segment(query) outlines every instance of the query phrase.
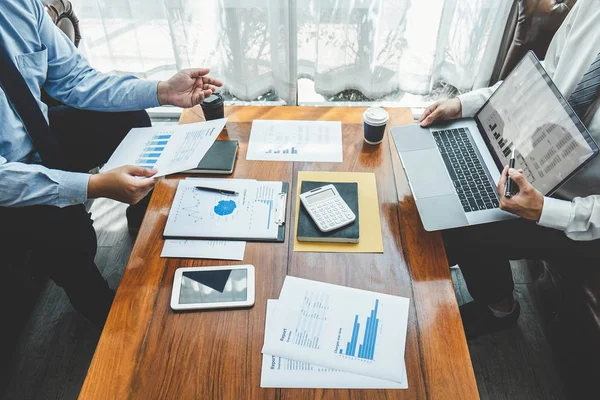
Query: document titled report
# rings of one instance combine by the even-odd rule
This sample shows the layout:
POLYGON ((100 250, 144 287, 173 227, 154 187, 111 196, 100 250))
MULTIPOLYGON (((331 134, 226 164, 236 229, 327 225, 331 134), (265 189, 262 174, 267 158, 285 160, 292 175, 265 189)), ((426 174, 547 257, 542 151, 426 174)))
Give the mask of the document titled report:
POLYGON ((286 161, 325 162, 343 162, 342 136, 342 126, 341 121, 307 121, 265 120, 253 120, 247 155, 247 160, 286 161))
POLYGON ((157 177, 180 172, 195 168, 210 148, 224 127, 227 119, 219 119, 205 122, 180 125, 172 125, 132 129, 122 141, 101 171, 105 171, 126 165, 135 165, 145 168, 154 168, 158 170, 157 177))
MULTIPOLYGON (((350 373, 275 356, 263 354, 263 359, 261 375, 261 387, 292 388, 339 388, 372 389, 378 388, 385 389, 404 389, 408 388, 405 368, 403 364, 404 375, 402 383, 384 380, 350 373)), ((269 331, 270 321, 277 305, 278 300, 267 300, 267 313, 265 327, 265 331, 269 331)))
POLYGON ((409 299, 405 298, 302 279, 288 276, 285 280, 276 309, 270 318, 262 353, 273 356, 374 378, 406 384, 406 374, 404 362, 404 356, 408 318, 409 299))

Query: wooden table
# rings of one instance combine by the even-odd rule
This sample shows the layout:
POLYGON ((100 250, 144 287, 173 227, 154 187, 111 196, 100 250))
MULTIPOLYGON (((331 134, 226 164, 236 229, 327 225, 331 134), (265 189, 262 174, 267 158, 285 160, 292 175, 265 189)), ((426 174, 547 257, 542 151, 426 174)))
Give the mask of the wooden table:
MULTIPOLYGON (((295 196, 290 196, 285 243, 248 243, 243 263, 253 264, 256 268, 256 302, 252 309, 183 313, 172 312, 169 305, 174 273, 178 267, 205 265, 231 265, 235 262, 159 258, 163 243, 162 234, 179 177, 169 177, 157 185, 82 389, 80 399, 332 399, 477 399, 478 392, 440 234, 424 231, 390 135, 379 147, 363 143, 362 108, 314 107, 241 107, 226 107, 227 127, 219 139, 240 139, 240 149, 234 177, 291 182, 291 193, 297 193, 297 172, 305 170, 374 172, 376 176, 384 244, 384 254, 304 253, 293 251, 295 196), (278 298, 284 278, 287 274, 300 277, 411 298, 405 358, 409 385, 407 390, 262 389, 260 383, 266 300, 278 298), (302 163, 246 161, 246 153, 251 124, 254 119, 342 120, 343 126, 344 163, 302 163)), ((389 126, 412 123, 410 109, 391 109, 389 126)), ((197 109, 184 112, 182 123, 197 120, 197 109)))

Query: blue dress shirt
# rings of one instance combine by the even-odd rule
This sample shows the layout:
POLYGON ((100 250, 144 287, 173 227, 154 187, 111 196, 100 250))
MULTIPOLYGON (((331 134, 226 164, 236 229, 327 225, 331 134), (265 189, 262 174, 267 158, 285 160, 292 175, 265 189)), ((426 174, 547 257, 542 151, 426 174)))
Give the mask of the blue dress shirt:
MULTIPOLYGON (((42 87, 54 98, 71 107, 100 111, 125 111, 138 110, 158 106, 157 90, 158 82, 141 80, 131 76, 119 77, 102 74, 91 68, 71 42, 53 23, 38 0, 3 0, 0 9, 0 46, 4 46, 20 71, 47 119, 47 107, 40 99, 42 87)), ((0 87, 0 207, 18 207, 41 204, 61 207, 82 203, 87 200, 87 188, 90 175, 50 169, 40 165, 38 156, 20 118, 14 111, 3 90, 0 87)))

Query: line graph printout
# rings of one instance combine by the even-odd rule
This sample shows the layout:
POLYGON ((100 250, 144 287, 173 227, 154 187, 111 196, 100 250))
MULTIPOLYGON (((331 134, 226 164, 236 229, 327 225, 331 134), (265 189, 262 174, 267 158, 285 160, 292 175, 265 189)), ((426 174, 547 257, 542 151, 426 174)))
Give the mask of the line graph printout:
POLYGON ((408 319, 408 299, 400 297, 350 288, 287 276, 285 280, 278 303, 265 336, 263 353, 274 356, 347 372, 400 383, 405 382, 404 352, 408 319), (355 341, 357 346, 354 351, 355 341))
POLYGON ((247 160, 286 161, 331 162, 343 162, 342 138, 342 127, 340 121, 296 121, 274 120, 253 120, 247 155, 247 160))
POLYGON ((543 194, 547 194, 574 171, 586 160, 593 155, 593 151, 584 135, 585 129, 556 88, 550 84, 548 77, 539 63, 531 55, 527 55, 509 76, 480 111, 477 116, 493 149, 502 165, 508 165, 513 147, 515 150, 516 168, 522 168, 530 183, 543 194))
POLYGON ((254 180, 230 179, 188 178, 179 182, 177 190, 164 232, 165 236, 178 237, 221 238, 232 238, 236 239, 253 238, 276 239, 278 235, 279 227, 275 222, 275 214, 273 205, 282 188, 282 182, 261 182, 254 180), (230 190, 240 193, 235 196, 197 189, 194 186, 201 186, 230 190))
POLYGON ((155 168, 159 171, 155 176, 157 177, 180 172, 196 167, 210 148, 225 125, 226 119, 220 119, 200 123, 132 129, 120 144, 102 170, 104 171, 125 165, 136 165, 145 168, 155 168))
MULTIPOLYGON (((292 388, 371 388, 404 389, 408 388, 405 365, 403 365, 404 376, 401 383, 349 373, 333 369, 271 355, 263 354, 261 378, 261 387, 292 388)), ((270 321, 277 305, 278 300, 267 300, 267 310, 265 326, 265 331, 269 331, 270 321)))

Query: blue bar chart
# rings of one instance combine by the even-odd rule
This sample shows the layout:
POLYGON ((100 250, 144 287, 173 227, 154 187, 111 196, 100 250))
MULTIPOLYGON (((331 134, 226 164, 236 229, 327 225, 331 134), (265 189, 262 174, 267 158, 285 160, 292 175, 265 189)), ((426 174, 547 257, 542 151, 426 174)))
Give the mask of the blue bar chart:
POLYGON ((367 360, 373 360, 379 322, 377 315, 379 304, 379 299, 377 299, 374 307, 371 311, 370 316, 366 318, 366 322, 364 330, 364 334, 362 342, 358 347, 358 355, 357 352, 357 345, 360 328, 359 315, 355 315, 351 338, 349 342, 347 342, 345 353, 342 348, 339 350, 339 354, 343 354, 348 356, 361 358, 367 360))
POLYGON ((298 150, 296 147, 292 146, 293 147, 285 148, 281 148, 276 150, 272 149, 269 149, 264 152, 267 154, 292 154, 296 155, 298 154, 298 150))
POLYGON ((140 155, 137 161, 137 165, 144 168, 154 168, 163 151, 171 136, 170 134, 158 134, 153 136, 152 140, 149 141, 140 155))

